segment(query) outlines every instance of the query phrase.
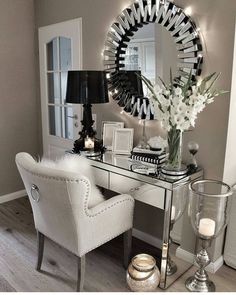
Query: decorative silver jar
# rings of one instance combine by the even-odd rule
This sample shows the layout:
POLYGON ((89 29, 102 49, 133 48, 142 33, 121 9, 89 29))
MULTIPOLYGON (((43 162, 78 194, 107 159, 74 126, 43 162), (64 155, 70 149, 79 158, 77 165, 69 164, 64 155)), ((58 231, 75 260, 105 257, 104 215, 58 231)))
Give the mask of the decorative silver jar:
POLYGON ((151 256, 147 254, 139 254, 133 258, 128 268, 127 273, 127 282, 130 289, 135 292, 151 292, 155 291, 159 284, 160 280, 160 273, 156 265, 156 260, 151 256))
POLYGON ((196 261, 199 267, 194 276, 187 279, 186 286, 189 291, 200 292, 215 292, 215 286, 213 282, 209 280, 207 272, 205 270, 206 266, 210 264, 211 261, 207 251, 211 244, 212 240, 218 236, 225 228, 228 222, 230 206, 230 197, 232 193, 231 187, 221 181, 209 180, 200 180, 193 182, 190 186, 190 201, 189 214, 191 219, 191 223, 196 235, 199 237, 202 248, 196 256, 196 261))

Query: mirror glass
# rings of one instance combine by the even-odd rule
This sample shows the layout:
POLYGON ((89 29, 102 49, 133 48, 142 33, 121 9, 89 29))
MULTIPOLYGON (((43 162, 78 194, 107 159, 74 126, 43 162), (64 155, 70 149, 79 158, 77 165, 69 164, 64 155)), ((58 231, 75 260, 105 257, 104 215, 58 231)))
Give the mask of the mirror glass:
POLYGON ((142 74, 152 81, 153 83, 157 82, 158 75, 166 82, 169 82, 170 72, 170 68, 172 69, 173 77, 177 76, 177 71, 178 55, 176 47, 173 38, 166 28, 157 23, 149 23, 138 29, 131 38, 131 39, 126 50, 124 65, 125 63, 125 70, 140 70, 142 74))

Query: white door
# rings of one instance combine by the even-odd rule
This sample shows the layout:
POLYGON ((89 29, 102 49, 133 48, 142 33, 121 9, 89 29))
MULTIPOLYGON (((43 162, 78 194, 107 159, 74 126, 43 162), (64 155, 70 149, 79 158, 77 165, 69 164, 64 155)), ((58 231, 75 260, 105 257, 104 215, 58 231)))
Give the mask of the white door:
POLYGON ((40 69, 41 106, 42 118, 43 144, 43 150, 44 156, 54 159, 64 154, 65 150, 72 149, 74 140, 78 138, 78 133, 81 129, 81 105, 76 105, 66 104, 65 99, 66 94, 67 76, 68 70, 82 70, 82 18, 73 20, 47 26, 39 28, 39 47, 40 69))

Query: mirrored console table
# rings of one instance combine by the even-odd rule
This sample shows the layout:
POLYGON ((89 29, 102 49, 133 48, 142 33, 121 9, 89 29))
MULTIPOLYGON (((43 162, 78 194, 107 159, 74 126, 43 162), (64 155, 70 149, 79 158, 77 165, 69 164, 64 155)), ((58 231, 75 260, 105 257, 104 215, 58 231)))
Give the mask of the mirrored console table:
POLYGON ((95 179, 97 185, 104 188, 120 194, 130 194, 135 198, 134 229, 134 235, 144 240, 152 238, 152 244, 160 249, 161 257, 156 257, 161 273, 160 288, 165 289, 168 287, 186 271, 192 266, 193 260, 187 259, 183 260, 178 253, 183 253, 187 257, 194 257, 196 240, 187 215, 187 204, 180 204, 183 208, 183 213, 180 221, 176 228, 172 222, 176 209, 173 205, 176 196, 183 194, 187 194, 188 199, 188 185, 193 180, 203 178, 203 172, 201 169, 177 180, 163 178, 158 173, 150 175, 145 175, 140 169, 136 169, 138 164, 137 162, 133 162, 128 156, 116 155, 110 152, 106 152, 103 156, 96 159, 90 158, 91 164, 93 168, 95 179), (155 212, 155 222, 147 223, 152 217, 149 212, 155 212), (157 228, 159 237, 152 237, 152 232, 157 228), (172 242, 172 230, 173 232, 173 241, 175 236, 179 236, 177 243, 172 242), (154 208, 157 211, 149 211, 148 207, 154 208), (146 211, 146 216, 143 216, 142 209, 146 211), (145 233, 148 229, 149 233, 145 233), (177 231, 177 235, 174 231, 177 231))

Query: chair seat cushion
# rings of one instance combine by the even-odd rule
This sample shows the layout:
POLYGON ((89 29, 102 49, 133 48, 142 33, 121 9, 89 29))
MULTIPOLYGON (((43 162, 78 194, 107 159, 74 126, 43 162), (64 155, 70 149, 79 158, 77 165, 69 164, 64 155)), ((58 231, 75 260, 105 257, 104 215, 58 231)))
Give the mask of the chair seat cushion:
POLYGON ((88 207, 91 208, 101 203, 106 200, 102 194, 101 194, 100 190, 96 187, 94 178, 92 168, 88 161, 85 157, 77 155, 67 155, 55 161, 43 158, 39 164, 49 168, 65 171, 72 172, 79 174, 88 178, 90 182, 91 186, 91 192, 88 204, 88 207))

